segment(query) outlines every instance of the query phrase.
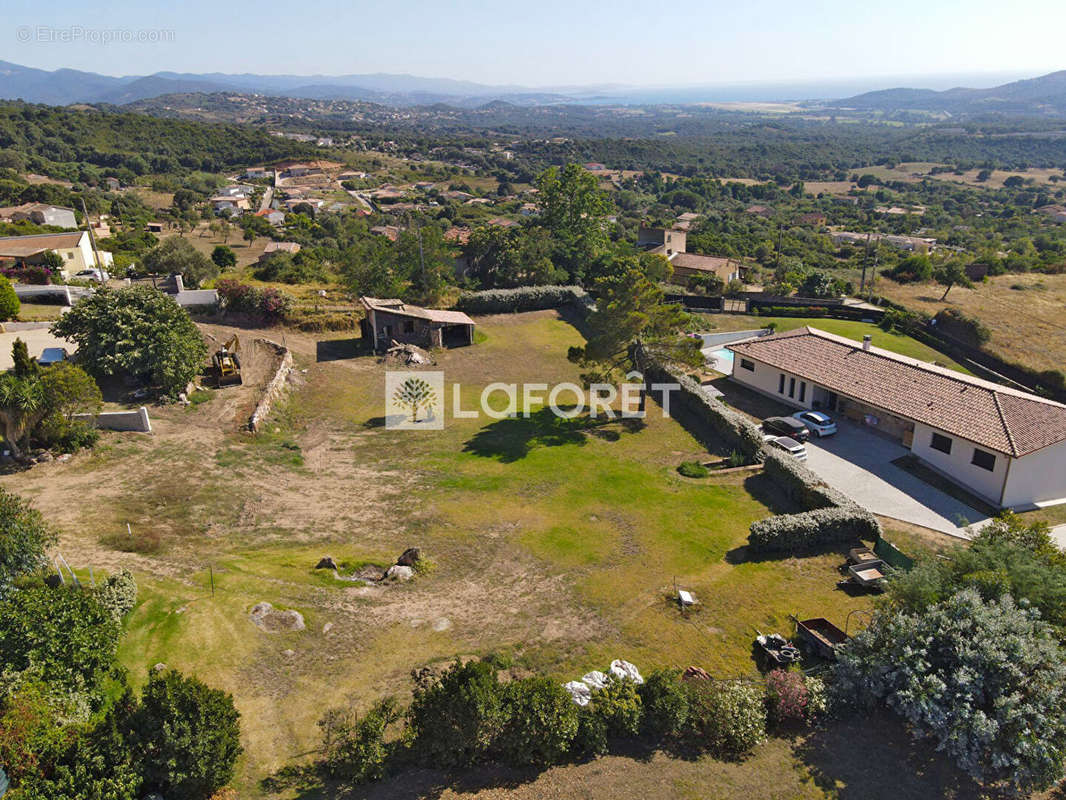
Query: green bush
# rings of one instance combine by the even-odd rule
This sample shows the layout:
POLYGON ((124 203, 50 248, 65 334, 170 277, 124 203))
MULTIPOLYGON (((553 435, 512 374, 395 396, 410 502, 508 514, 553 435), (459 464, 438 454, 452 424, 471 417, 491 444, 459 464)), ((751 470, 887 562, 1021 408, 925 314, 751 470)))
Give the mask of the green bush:
POLYGON ((573 745, 576 751, 588 755, 597 755, 607 753, 609 739, 635 736, 639 733, 642 719, 641 698, 634 683, 628 680, 619 680, 611 677, 604 688, 593 691, 589 704, 580 708, 578 731, 573 745))
POLYGON ((587 308, 591 301, 586 291, 579 286, 544 285, 505 289, 496 289, 462 294, 456 304, 456 308, 467 313, 476 314, 488 314, 509 313, 556 308, 571 304, 587 308))
POLYGON ((153 671, 142 691, 140 702, 128 721, 133 762, 139 766, 147 789, 172 797, 179 797, 188 800, 205 800, 232 779, 237 758, 242 751, 239 739, 239 716, 231 695, 207 686, 194 677, 186 677, 174 670, 153 671))
POLYGON ((710 473, 707 467, 701 463, 696 461, 687 461, 681 463, 676 470, 682 475, 691 478, 702 478, 707 477, 710 473))
POLYGON ((686 731, 689 719, 689 693, 682 681, 678 670, 656 670, 649 675, 638 689, 643 709, 642 733, 656 741, 673 739, 682 735, 686 731))
POLYGON ((9 279, 4 276, 0 276, 0 321, 15 319, 18 315, 20 310, 20 302, 9 279))
POLYGON ((856 506, 851 505, 844 507, 819 509, 797 514, 773 516, 753 522, 749 529, 748 548, 752 553, 797 552, 861 539, 876 540, 880 533, 880 525, 875 517, 867 511, 856 506))
POLYGON ((506 720, 494 746, 505 762, 514 765, 547 765, 560 762, 569 751, 578 731, 579 712, 568 693, 556 682, 543 677, 513 681, 503 686, 503 702, 506 709, 506 720))
POLYGON ((435 684, 417 689, 409 713, 414 753, 426 763, 438 767, 465 766, 481 760, 495 741, 505 721, 502 693, 495 671, 489 664, 477 661, 461 664, 457 661, 435 684))
POLYGON ((815 473, 791 455, 770 449, 765 455, 763 461, 765 474, 773 480, 793 502, 806 510, 854 505, 852 501, 840 492, 829 486, 815 473))
POLYGON ((687 683, 690 707, 690 720, 689 727, 692 735, 706 748, 716 755, 726 758, 738 758, 749 752, 766 738, 766 711, 763 691, 761 687, 741 681, 714 681, 698 680, 687 683))
POLYGON ((119 572, 111 575, 98 587, 96 592, 98 601, 118 619, 125 617, 136 605, 138 589, 136 581, 132 573, 124 569, 119 572))
POLYGON ((322 765, 326 773, 332 777, 360 783, 376 780, 384 777, 391 749, 386 739, 387 729, 401 718, 395 699, 390 697, 376 702, 363 717, 356 717, 345 711, 332 710, 318 723, 324 734, 322 765))

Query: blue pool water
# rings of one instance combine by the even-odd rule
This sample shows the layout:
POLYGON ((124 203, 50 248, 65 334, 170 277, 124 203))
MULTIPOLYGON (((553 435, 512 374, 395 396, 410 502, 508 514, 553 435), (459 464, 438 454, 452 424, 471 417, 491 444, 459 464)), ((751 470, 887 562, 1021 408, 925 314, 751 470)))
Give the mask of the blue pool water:
POLYGON ((732 351, 724 348, 709 352, 708 359, 715 361, 714 368, 723 373, 731 373, 734 359, 734 355, 732 351))

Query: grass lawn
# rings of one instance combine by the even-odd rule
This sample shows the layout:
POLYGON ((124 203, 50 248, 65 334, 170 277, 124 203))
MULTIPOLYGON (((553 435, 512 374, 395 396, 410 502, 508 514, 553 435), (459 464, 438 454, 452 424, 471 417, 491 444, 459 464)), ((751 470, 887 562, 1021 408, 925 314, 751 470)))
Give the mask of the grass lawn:
POLYGON ((60 317, 61 306, 53 304, 38 304, 21 302, 18 317, 18 321, 31 322, 56 320, 60 317))
POLYGON ((857 321, 822 318, 804 318, 759 316, 724 314, 705 314, 700 317, 708 322, 710 331, 748 330, 764 327, 771 322, 776 323, 778 333, 808 326, 860 342, 866 334, 872 335, 874 346, 908 357, 936 363, 970 375, 964 367, 942 353, 908 336, 893 332, 887 333, 876 325, 857 321))
MULTIPOLYGON (((153 436, 109 435, 97 452, 7 477, 8 488, 28 496, 62 531, 60 550, 73 565, 101 573, 127 565, 137 576, 140 593, 119 654, 135 685, 160 661, 232 692, 242 716, 243 755, 236 784, 240 798, 267 796, 260 780, 307 757, 318 741, 316 722, 327 708, 351 701, 363 708, 384 694, 410 695, 411 669, 465 655, 509 652, 518 673, 541 672, 562 682, 623 657, 643 669, 697 664, 722 677, 757 674, 751 648, 755 631, 793 633, 788 615, 824 616, 844 628, 851 611, 872 608, 872 599, 837 590, 839 552, 800 559, 748 560, 743 548, 751 521, 790 509, 762 476, 683 479, 676 465, 707 454, 691 435, 653 406, 645 427, 584 419, 564 424, 553 417, 449 419, 444 431, 391 431, 383 428, 384 367, 368 356, 325 360, 345 346, 287 331, 301 382, 257 439, 237 432, 243 389, 222 390, 195 407, 153 409, 153 436), (433 568, 408 584, 362 586, 313 568, 328 553, 347 569, 373 564, 386 567, 408 546, 420 546, 433 568), (303 614, 305 629, 268 634, 251 624, 247 611, 262 600, 303 614), (671 600, 678 586, 693 591, 700 603, 684 617, 671 600)), ((842 787, 863 785, 849 742, 862 740, 884 772, 914 773, 913 748, 882 725, 859 736, 837 733, 773 740, 742 764, 630 754, 529 774, 476 771, 459 777, 416 772, 366 790, 373 797, 705 797, 837 797, 842 787)), ((564 354, 581 335, 551 311, 479 319, 482 343, 439 355, 449 396, 456 382, 465 409, 490 381, 554 383, 578 378, 564 354)), ((872 786, 868 796, 943 796, 936 771, 925 766, 902 787, 895 780, 872 786)), ((284 797, 338 797, 285 790, 284 797)))

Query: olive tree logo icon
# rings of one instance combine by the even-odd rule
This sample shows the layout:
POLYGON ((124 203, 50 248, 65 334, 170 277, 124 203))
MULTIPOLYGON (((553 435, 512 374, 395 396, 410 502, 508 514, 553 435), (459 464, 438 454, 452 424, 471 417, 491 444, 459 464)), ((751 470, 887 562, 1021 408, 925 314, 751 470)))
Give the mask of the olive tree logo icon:
POLYGON ((442 401, 444 390, 443 372, 437 371, 418 372, 408 371, 386 371, 386 428, 405 430, 443 429, 444 419, 442 401))

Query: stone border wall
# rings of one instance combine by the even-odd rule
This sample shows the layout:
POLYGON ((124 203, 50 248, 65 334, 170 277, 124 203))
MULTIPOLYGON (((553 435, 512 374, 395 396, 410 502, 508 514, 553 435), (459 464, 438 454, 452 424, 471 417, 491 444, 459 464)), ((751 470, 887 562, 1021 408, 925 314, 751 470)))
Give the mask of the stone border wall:
POLYGON ((143 406, 138 409, 129 411, 103 412, 95 415, 91 414, 75 414, 73 420, 89 422, 93 427, 121 431, 130 431, 148 433, 152 432, 150 421, 147 408, 143 406))
POLYGON ((289 375, 292 371, 294 366, 291 351, 285 347, 267 339, 255 339, 256 344, 260 344, 273 348, 280 357, 279 364, 273 376, 267 385, 263 394, 249 420, 249 429, 253 432, 258 432, 269 413, 273 405, 284 389, 289 375))

